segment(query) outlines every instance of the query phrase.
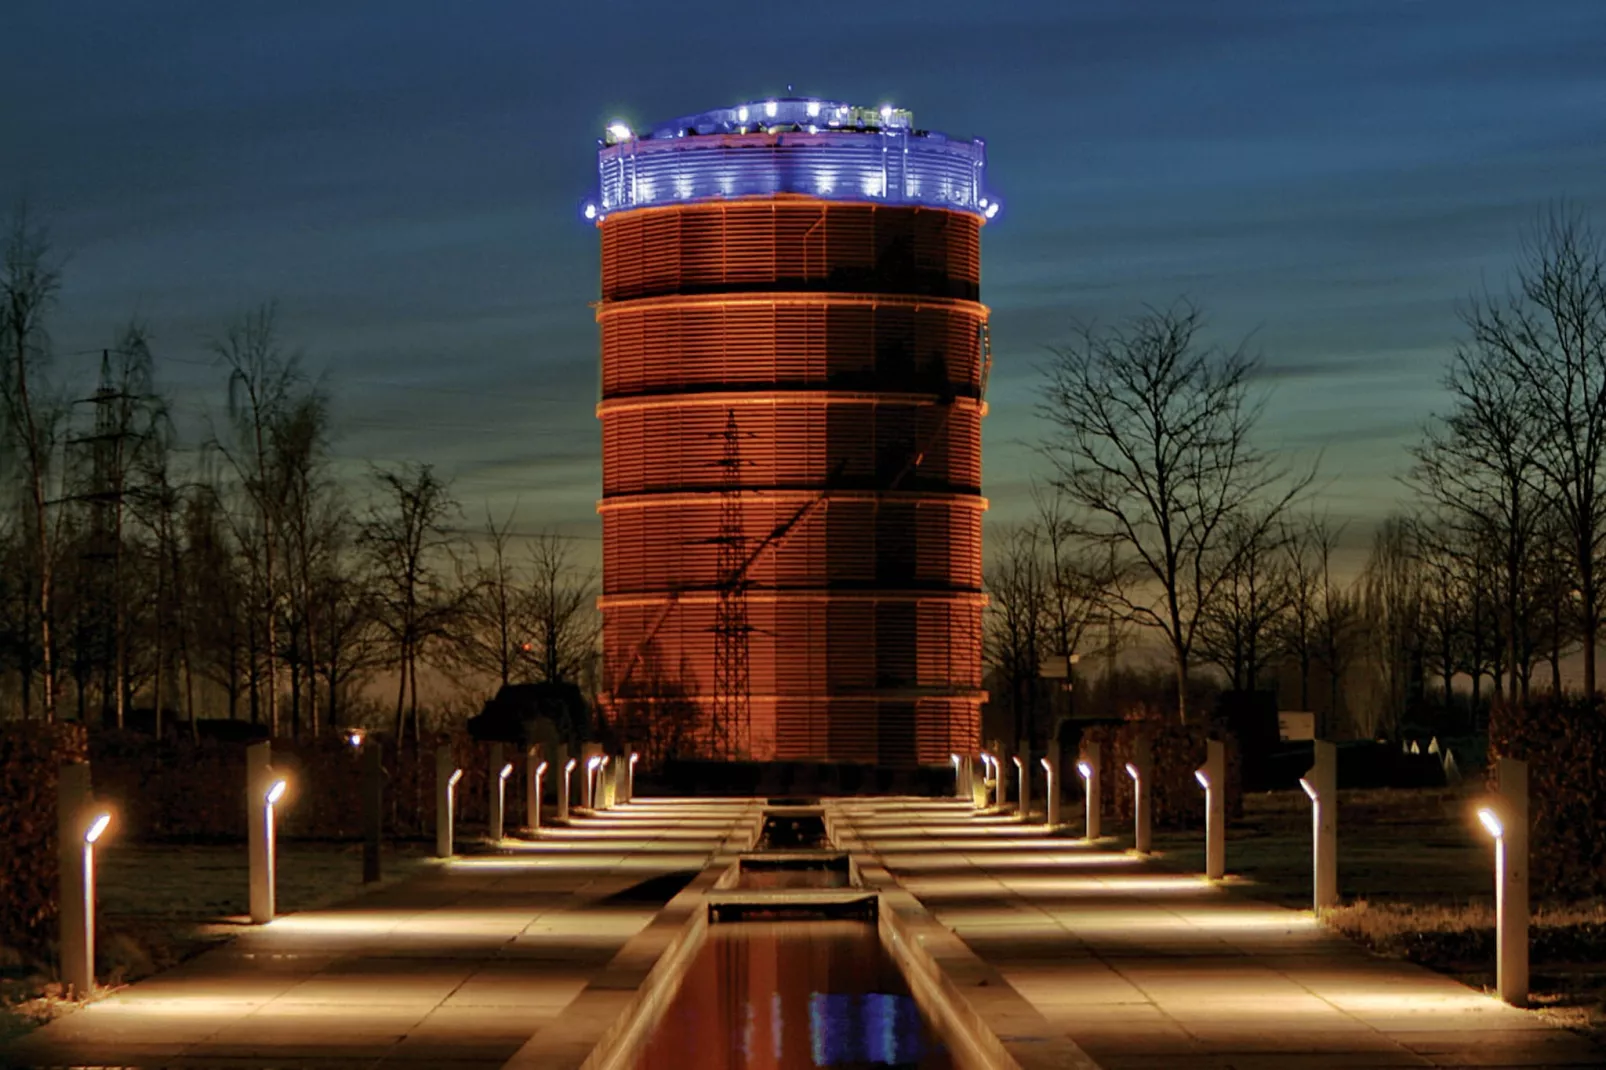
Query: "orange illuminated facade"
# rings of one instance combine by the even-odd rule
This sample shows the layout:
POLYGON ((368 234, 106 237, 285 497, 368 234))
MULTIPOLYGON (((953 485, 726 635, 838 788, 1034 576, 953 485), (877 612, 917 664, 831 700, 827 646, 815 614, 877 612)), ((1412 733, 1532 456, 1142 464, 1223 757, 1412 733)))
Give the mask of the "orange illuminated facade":
MULTIPOLYGON (((693 170, 714 164, 698 147, 718 149, 725 167, 745 165, 744 147, 786 161, 792 148, 813 168, 781 174, 760 194, 644 199, 638 159, 633 199, 617 194, 596 212, 602 242, 601 367, 604 703, 619 716, 676 722, 684 751, 761 760, 826 760, 900 766, 947 764, 951 753, 976 751, 982 698, 981 445, 988 311, 979 301, 981 226, 989 214, 975 202, 980 162, 968 204, 932 205, 907 195, 911 165, 883 179, 882 196, 821 195, 817 176, 836 139, 858 152, 863 138, 923 137, 913 129, 825 129, 784 121, 775 129, 671 128, 667 147, 625 134, 603 149, 603 179, 626 172, 620 157, 679 151, 693 170), (741 719, 718 728, 715 710, 735 708, 730 680, 740 680, 741 719)), ((660 188, 676 187, 675 157, 653 159, 660 188)), ((815 119, 822 102, 783 101, 788 111, 815 119)), ((680 188, 711 180, 697 171, 680 188)))

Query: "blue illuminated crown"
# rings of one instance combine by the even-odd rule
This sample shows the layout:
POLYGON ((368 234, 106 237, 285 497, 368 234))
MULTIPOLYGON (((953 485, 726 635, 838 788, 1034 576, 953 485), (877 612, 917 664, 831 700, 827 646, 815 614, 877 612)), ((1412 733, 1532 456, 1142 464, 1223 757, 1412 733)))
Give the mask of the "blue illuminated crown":
POLYGON ((794 193, 827 200, 935 207, 993 217, 1000 206, 984 189, 985 147, 983 140, 955 140, 941 133, 914 129, 911 111, 889 107, 864 108, 837 101, 801 98, 759 100, 654 124, 650 133, 637 133, 621 121, 610 124, 599 148, 599 197, 585 208, 588 219, 637 208, 794 193))

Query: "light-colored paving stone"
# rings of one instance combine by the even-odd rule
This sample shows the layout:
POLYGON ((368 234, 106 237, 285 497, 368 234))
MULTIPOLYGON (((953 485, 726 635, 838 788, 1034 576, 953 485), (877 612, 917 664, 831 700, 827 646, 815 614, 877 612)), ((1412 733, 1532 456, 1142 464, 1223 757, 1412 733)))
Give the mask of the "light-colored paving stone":
POLYGON ((415 878, 331 909, 287 916, 169 971, 111 994, 0 1050, 0 1066, 329 1067, 497 1067, 542 1030, 550 1028, 588 985, 601 979, 616 986, 635 966, 609 974, 610 960, 652 920, 656 905, 621 893, 644 880, 672 872, 701 869, 749 807, 743 802, 643 800, 551 833, 535 844, 509 843, 502 852, 463 856, 415 878))
POLYGON ((993 817, 975 817, 962 804, 925 800, 863 800, 838 807, 858 838, 896 878, 1048 1020, 1107 1070, 1181 1066, 1241 1070, 1299 1068, 1501 1066, 1606 1067, 1606 1052, 1586 1040, 1423 968, 1370 955, 1317 924, 1307 913, 1246 901, 1191 875, 1162 872, 1110 844, 1044 837, 1041 830, 993 817))

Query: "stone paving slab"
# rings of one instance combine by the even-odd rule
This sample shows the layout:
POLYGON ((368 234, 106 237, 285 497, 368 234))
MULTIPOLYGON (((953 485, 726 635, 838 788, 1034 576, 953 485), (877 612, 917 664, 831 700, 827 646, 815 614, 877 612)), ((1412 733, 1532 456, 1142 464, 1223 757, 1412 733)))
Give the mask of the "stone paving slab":
POLYGON ((652 963, 629 961, 610 969, 611 959, 656 915, 658 905, 618 895, 644 879, 703 866, 750 808, 745 801, 640 800, 552 831, 533 843, 508 841, 495 853, 460 856, 407 881, 330 909, 286 916, 264 927, 244 930, 233 942, 138 984, 122 988, 0 1049, 0 1066, 146 1066, 230 1068, 301 1067, 499 1067, 535 1035, 554 1026, 587 987, 619 988, 621 999, 652 963))
POLYGON ((1361 1067, 1606 1067, 1606 1052, 1586 1039, 1421 967, 1370 955, 1301 912, 1247 901, 1193 876, 1161 870, 1110 845, 1042 836, 1042 829, 972 814, 967 804, 931 800, 866 800, 839 804, 839 812, 858 838, 900 882, 1045 1018, 1107 1070, 1179 1067, 1231 1070, 1361 1067))

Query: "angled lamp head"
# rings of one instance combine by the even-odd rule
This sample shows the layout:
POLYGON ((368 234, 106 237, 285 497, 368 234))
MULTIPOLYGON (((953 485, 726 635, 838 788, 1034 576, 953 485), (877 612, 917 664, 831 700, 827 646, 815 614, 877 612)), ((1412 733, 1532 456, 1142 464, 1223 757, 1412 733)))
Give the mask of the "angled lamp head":
POLYGON ((1085 760, 1079 760, 1077 764, 1078 773, 1085 779, 1092 779, 1094 775, 1094 769, 1091 763, 1085 760))
POLYGON ((1052 766, 1047 758, 1040 758, 1040 763, 1045 772, 1052 776, 1053 771, 1052 766))
POLYGON ((112 816, 110 812, 104 811, 94 815, 84 833, 84 842, 91 845, 97 842, 109 826, 112 816))
POLYGON ((1480 807, 1477 812, 1477 816, 1484 827, 1494 839, 1499 840, 1503 839, 1505 831, 1504 822, 1493 804, 1480 807))
POLYGON ((1195 775, 1196 779, 1202 788, 1208 791, 1211 787, 1209 775, 1205 769, 1201 768, 1195 770, 1195 775))
POLYGON ((1299 778, 1299 784, 1313 803, 1318 801, 1318 793, 1316 789, 1309 779, 1309 773, 1307 776, 1299 778))
POLYGON ((456 768, 452 773, 448 781, 448 788, 454 787, 459 781, 463 773, 462 768, 456 768))
POLYGON ((1139 781, 1141 777, 1140 771, 1134 763, 1129 762, 1125 764, 1125 769, 1133 781, 1139 781))
POLYGON ((513 763, 506 763, 500 772, 499 777, 502 781, 506 781, 511 775, 514 769, 513 763))
POLYGON ((577 758, 569 758, 565 766, 565 773, 571 772, 577 765, 577 758))
POLYGON ((539 777, 545 774, 548 768, 548 763, 544 760, 539 762, 535 771, 535 775, 539 777))
POLYGON ((271 784, 265 794, 265 803, 270 806, 277 804, 283 797, 287 789, 287 780, 283 778, 277 778, 271 784))

